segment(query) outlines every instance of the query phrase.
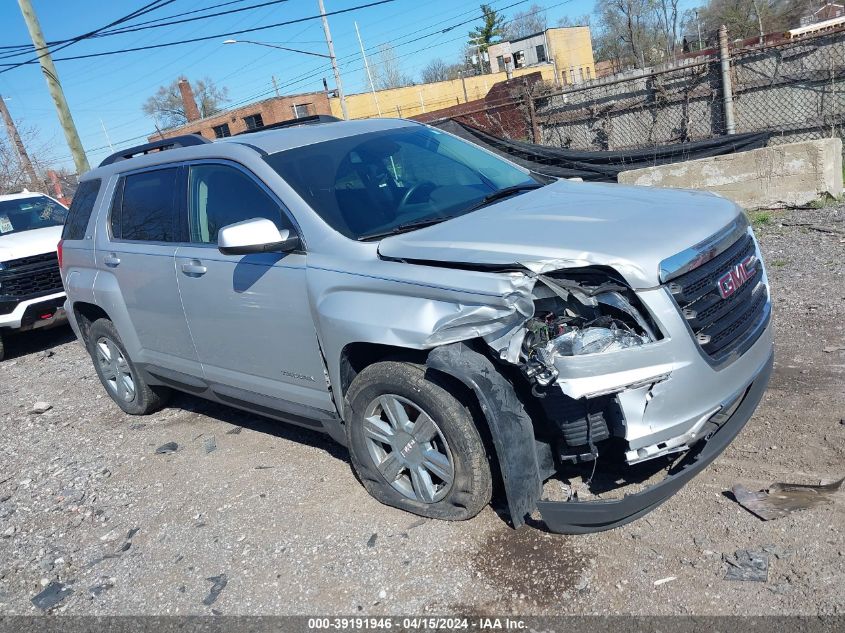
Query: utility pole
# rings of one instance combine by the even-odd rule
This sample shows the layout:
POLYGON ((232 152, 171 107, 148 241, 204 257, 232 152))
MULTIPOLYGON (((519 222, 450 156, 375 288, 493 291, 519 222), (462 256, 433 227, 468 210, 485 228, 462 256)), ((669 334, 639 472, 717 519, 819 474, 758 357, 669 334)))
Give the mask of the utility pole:
POLYGON ((79 176, 91 168, 90 167, 61 86, 57 71, 55 67, 46 44, 40 25, 30 0, 18 0, 19 5, 30 34, 37 55, 51 95, 55 104, 56 110, 79 176))
POLYGON ((735 127, 733 101, 733 94, 730 67, 730 54, 727 29, 725 25, 721 25, 718 34, 720 54, 723 98, 723 103, 726 134, 730 135, 735 133, 735 127))
POLYGON ((349 118, 345 96, 343 90, 341 78, 337 63, 330 31, 325 11, 323 0, 318 0, 318 4, 321 16, 323 28, 328 48, 329 55, 335 79, 338 96, 340 100, 342 112, 344 120, 348 120, 349 118))
POLYGON ((379 117, 382 115, 376 91, 367 58, 358 26, 356 20, 354 24, 366 71, 370 85, 373 97, 379 117))
POLYGON ((16 148, 24 171, 30 183, 30 185, 37 188, 39 181, 36 173, 17 130, 16 126, 7 108, 2 95, 0 95, 0 114, 4 120, 7 129, 8 135, 13 142, 16 148))

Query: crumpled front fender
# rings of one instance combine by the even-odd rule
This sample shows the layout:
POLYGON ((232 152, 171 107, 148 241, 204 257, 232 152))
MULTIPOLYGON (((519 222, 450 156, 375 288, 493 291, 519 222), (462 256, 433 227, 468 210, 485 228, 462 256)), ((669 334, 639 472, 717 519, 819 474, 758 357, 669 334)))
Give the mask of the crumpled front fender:
POLYGON ((459 342, 435 348, 429 353, 426 365, 430 369, 444 373, 459 380, 475 393, 487 421, 497 455, 507 498, 510 515, 514 528, 523 525, 525 516, 535 510, 542 493, 542 479, 531 419, 525 411, 512 386, 497 370, 490 360, 467 345, 459 342))

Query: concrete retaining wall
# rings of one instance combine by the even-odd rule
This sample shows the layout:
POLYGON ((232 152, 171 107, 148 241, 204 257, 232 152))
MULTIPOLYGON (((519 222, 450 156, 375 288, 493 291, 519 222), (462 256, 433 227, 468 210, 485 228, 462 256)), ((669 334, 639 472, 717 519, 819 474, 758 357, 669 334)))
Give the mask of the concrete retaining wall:
POLYGON ((840 137, 820 140, 792 143, 734 154, 628 171, 619 174, 618 181, 625 184, 674 188, 699 189, 715 192, 735 201, 746 209, 767 208, 804 205, 824 195, 841 196, 843 188, 842 159, 842 142, 840 137))

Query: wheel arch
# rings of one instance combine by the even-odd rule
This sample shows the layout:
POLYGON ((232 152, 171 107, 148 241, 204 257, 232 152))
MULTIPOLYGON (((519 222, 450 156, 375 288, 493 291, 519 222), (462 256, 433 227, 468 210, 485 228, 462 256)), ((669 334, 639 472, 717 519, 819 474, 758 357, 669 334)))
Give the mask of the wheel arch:
POLYGON ((88 341, 88 333, 92 324, 97 320, 101 318, 112 320, 106 311, 101 307, 92 303, 81 301, 77 301, 72 303, 73 315, 79 328, 79 331, 83 342, 87 347, 88 341))
POLYGON ((349 403, 346 396, 349 387, 357 374, 367 366, 380 361, 389 360, 417 363, 425 367, 427 375, 454 394, 458 400, 469 408, 489 453, 494 485, 504 489, 512 522, 515 528, 523 524, 525 515, 535 510, 542 491, 542 478, 532 419, 526 411, 513 386, 486 356, 476 349, 481 342, 465 341, 424 350, 418 350, 373 343, 351 343, 342 348, 340 359, 341 392, 343 397, 344 419, 348 419, 349 403))

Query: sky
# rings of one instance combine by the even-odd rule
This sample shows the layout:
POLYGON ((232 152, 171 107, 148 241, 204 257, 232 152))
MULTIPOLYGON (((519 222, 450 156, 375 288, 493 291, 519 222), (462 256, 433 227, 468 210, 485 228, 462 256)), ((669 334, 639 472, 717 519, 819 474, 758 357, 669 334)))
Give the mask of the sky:
MULTIPOLYGON (((112 151, 143 142, 154 130, 154 121, 142 112, 142 103, 158 89, 182 75, 194 80, 207 77, 228 89, 230 107, 272 96, 274 74, 283 94, 322 90, 322 78, 327 77, 330 88, 335 85, 328 60, 247 43, 223 45, 232 32, 318 15, 317 0, 290 0, 248 11, 154 29, 81 41, 53 55, 67 101, 92 167, 112 151), (171 47, 77 60, 59 61, 61 57, 143 46, 219 34, 214 39, 171 47)), ((481 23, 479 0, 394 0, 388 3, 328 17, 345 91, 352 94, 368 89, 354 24, 357 20, 368 56, 374 55, 382 44, 392 44, 405 72, 418 80, 421 71, 433 57, 456 63, 470 30, 481 23), (474 22, 443 30, 473 18, 474 22)), ((38 147, 46 147, 54 166, 74 168, 50 95, 37 63, 0 73, 0 94, 20 128, 35 128, 38 134, 38 147)), ((108 2, 100 0, 32 0, 47 42, 76 36, 100 27, 146 4, 148 0, 127 0, 108 2)), ((327 48, 319 18, 232 36, 326 54, 327 48)), ((16 1, 0 1, 0 47, 31 43, 16 1)), ((593 12, 593 0, 547 0, 538 3, 546 8, 548 25, 553 27, 562 16, 576 17, 593 12)), ((140 22, 219 4, 226 0, 175 0, 166 6, 133 21, 140 22)), ((528 9, 532 0, 493 0, 488 3, 508 16, 528 9)), ((375 0, 324 0, 327 13, 363 5, 375 0)), ((259 4, 265 0, 242 0, 211 11, 215 12, 259 4)), ((0 59, 0 64, 31 59, 27 57, 0 59)))

